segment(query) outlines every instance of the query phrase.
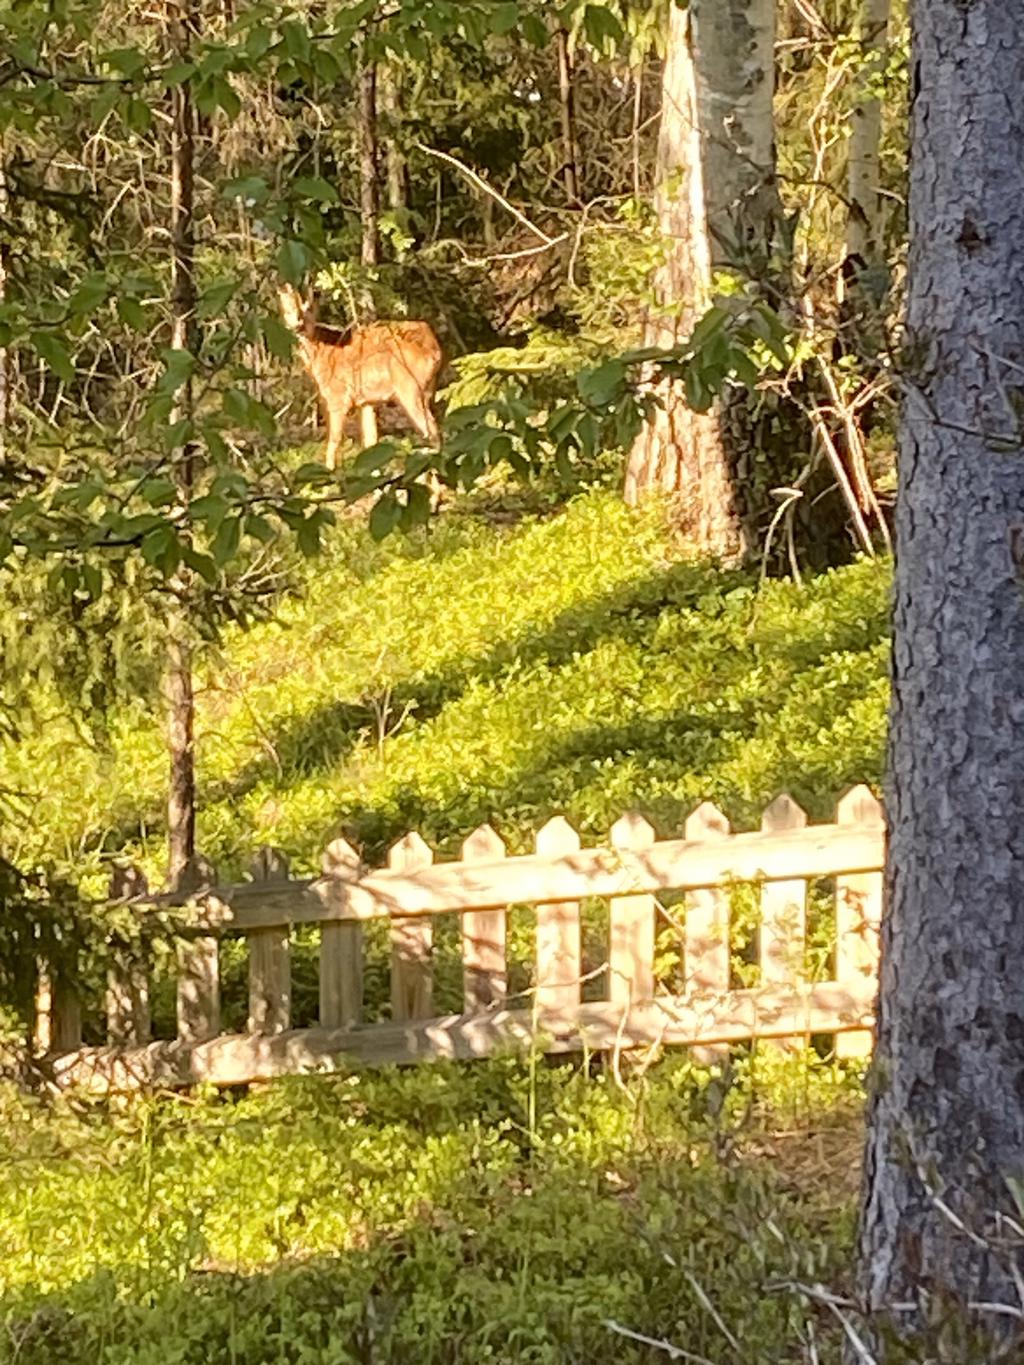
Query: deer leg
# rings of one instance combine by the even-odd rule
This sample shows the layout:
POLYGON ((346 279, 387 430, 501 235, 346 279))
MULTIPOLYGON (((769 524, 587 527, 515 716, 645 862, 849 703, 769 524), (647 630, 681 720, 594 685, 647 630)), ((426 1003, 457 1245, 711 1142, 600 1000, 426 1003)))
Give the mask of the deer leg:
POLYGON ((328 435, 325 456, 325 462, 328 469, 334 470, 337 466, 337 455, 344 438, 344 426, 348 408, 332 407, 327 410, 328 426, 328 435))

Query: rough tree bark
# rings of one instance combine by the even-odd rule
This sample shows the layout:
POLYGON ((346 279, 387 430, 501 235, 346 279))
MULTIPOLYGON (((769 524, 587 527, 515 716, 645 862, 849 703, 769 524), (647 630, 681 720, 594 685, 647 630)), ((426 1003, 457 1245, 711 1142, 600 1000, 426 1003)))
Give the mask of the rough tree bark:
MULTIPOLYGON (((379 195, 377 129, 377 64, 368 49, 367 39, 361 41, 358 79, 359 93, 357 131, 359 163, 361 237, 361 264, 366 267, 375 267, 379 262, 379 195)), ((376 412, 372 406, 362 406, 360 410, 361 441, 364 448, 374 445, 378 438, 376 412)), ((373 313, 372 306, 364 309, 363 321, 371 320, 373 313)))
MULTIPOLYGON (((1010 1186, 1024 1174, 1024 441, 1017 402, 1024 359, 1024 105, 1018 100, 1024 41, 1019 12, 1001 0, 913 0, 911 226, 897 550, 889 809, 890 838, 875 1080, 870 1107, 860 1244, 860 1280, 866 1306, 880 1315, 896 1303, 916 1303, 920 1311, 896 1315, 901 1332, 923 1337, 948 1298, 960 1303, 1021 1305, 1013 1275, 1024 1269, 1020 1240, 1000 1216, 1020 1217, 1010 1186)), ((979 1308, 981 1326, 1005 1333, 1020 1329, 1020 1321, 979 1308)), ((995 1359, 954 1347, 935 1360, 995 1359)))
MULTIPOLYGON (((0 305, 4 302, 6 295, 6 229, 4 225, 9 208, 6 175, 6 149, 2 137, 0 137, 0 305)), ((0 347, 0 464, 5 459, 7 446, 7 435, 9 418, 11 381, 10 366, 10 353, 7 347, 0 347)))
MULTIPOLYGON (((849 204, 845 253, 870 264, 880 253, 880 225, 879 160, 882 126, 882 107, 879 98, 867 97, 859 100, 850 115, 848 148, 848 194, 849 204)), ((878 78, 886 49, 891 0, 862 0, 860 19, 860 38, 864 59, 860 80, 865 83, 878 78)))
MULTIPOLYGON (((189 577, 183 571, 172 584, 177 606, 169 625, 165 681, 170 769, 168 804, 168 881, 171 888, 180 888, 190 874, 195 855, 195 806, 194 699, 188 617, 189 577)), ((174 86, 171 95, 170 166, 171 195, 170 244, 171 286, 171 347, 195 353, 195 308, 196 304, 194 210, 195 116, 188 79, 174 86)), ((191 0, 168 7, 168 44, 179 60, 186 60, 198 20, 191 0)), ((172 462, 180 500, 187 502, 194 486, 194 449, 188 443, 172 452, 172 462)), ((172 424, 192 416, 192 388, 190 380, 178 392, 176 404, 169 419, 172 424)))
POLYGON ((403 86, 400 67, 388 62, 383 62, 378 73, 378 92, 380 106, 386 117, 386 131, 385 154, 386 169, 385 182, 387 207, 393 212, 401 212, 409 208, 409 176, 407 160, 402 146, 395 133, 402 120, 403 86))
MULTIPOLYGON (((712 301, 712 271, 730 267, 752 276, 768 261, 778 219, 773 117, 775 0, 692 0, 687 9, 672 5, 663 80, 661 125, 658 143, 656 209, 669 252, 653 283, 660 306, 649 316, 646 343, 667 348, 684 340, 712 301)), ((736 558, 746 549, 736 485, 736 458, 721 405, 704 415, 688 409, 681 384, 662 383, 656 393, 660 401, 633 446, 626 469, 625 498, 632 504, 649 491, 658 489, 682 495, 681 518, 700 546, 726 558, 736 558)))

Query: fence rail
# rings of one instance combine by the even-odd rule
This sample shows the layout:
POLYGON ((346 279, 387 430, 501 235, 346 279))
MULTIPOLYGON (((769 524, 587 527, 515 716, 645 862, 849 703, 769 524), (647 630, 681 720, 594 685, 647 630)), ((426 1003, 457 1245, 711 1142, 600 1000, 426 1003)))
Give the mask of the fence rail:
POLYGON ((603 847, 585 848, 567 821, 557 817, 537 833, 535 853, 509 858, 496 831, 485 825, 466 838, 459 861, 437 863, 419 834, 409 834, 391 849, 386 869, 368 869, 342 839, 327 847, 317 879, 292 879, 283 853, 259 850, 248 882, 220 887, 212 868, 202 869, 188 896, 149 895, 137 870, 119 870, 111 884, 111 897, 144 917, 160 909, 179 929, 176 1039, 149 1040, 148 964, 127 948, 110 950, 105 1047, 83 1047, 75 985, 41 967, 36 1039, 60 1084, 101 1092, 147 1086, 230 1085, 347 1065, 479 1057, 508 1046, 604 1050, 666 1043, 712 1048, 761 1037, 791 1048, 813 1034, 834 1033, 840 1055, 859 1056, 871 1048, 885 836, 881 806, 866 787, 856 787, 838 803, 835 823, 810 826, 797 803, 782 795, 764 812, 760 831, 733 833, 723 813, 706 803, 688 818, 682 839, 661 840, 637 814, 619 819, 603 847), (433 1010, 433 918, 444 913, 461 915, 464 1005, 462 1014, 438 1017, 433 1010), (363 1025, 363 925, 374 918, 390 921, 392 1021, 363 1025), (319 1027, 291 1029, 291 930, 319 923, 319 1027), (835 878, 834 978, 811 983, 804 972, 808 883, 835 878), (730 904, 738 884, 753 884, 759 897, 757 949, 761 985, 743 990, 731 987, 730 904), (535 981, 528 1008, 510 1008, 505 937, 507 909, 514 904, 533 907, 536 918, 535 981), (245 937, 248 946, 249 1008, 245 1033, 221 1033, 219 943, 225 935, 245 937), (581 901, 597 897, 608 901, 607 999, 581 1002, 581 901), (655 977, 656 924, 661 915, 677 928, 683 945, 684 990, 659 993, 655 977), (682 905, 666 911, 658 896, 669 891, 684 893, 682 905))

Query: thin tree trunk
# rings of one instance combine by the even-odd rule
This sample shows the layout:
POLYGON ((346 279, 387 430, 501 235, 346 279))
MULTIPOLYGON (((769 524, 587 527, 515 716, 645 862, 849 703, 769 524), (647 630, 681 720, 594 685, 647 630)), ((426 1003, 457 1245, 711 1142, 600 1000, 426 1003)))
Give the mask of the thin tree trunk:
MULTIPOLYGON (((369 53, 365 37, 362 43, 359 79, 358 138, 360 189, 361 241, 361 262, 364 267, 375 267, 379 262, 379 197, 377 137, 377 86, 376 63, 369 53)), ((378 439, 376 413, 372 406, 367 405, 360 408, 361 441, 364 448, 375 444, 378 439)), ((373 316, 372 294, 367 288, 364 301, 364 321, 373 316)))
POLYGON ((896 1330, 923 1339, 954 1308, 942 1353, 914 1350, 913 1359, 994 1360, 994 1348, 969 1350, 956 1332, 968 1305, 995 1336, 1020 1332, 1019 1276, 1024 1267, 1017 1200, 1024 1161, 1024 439, 1014 402, 1024 351, 1024 109, 1018 97, 1024 38, 1019 12, 1001 0, 976 0, 969 6, 913 0, 911 226, 899 501, 890 753, 889 852, 875 1079, 870 1106, 859 1252, 862 1298, 875 1314, 910 1301, 920 1311, 896 1313, 896 1330), (992 445, 996 434, 1010 439, 1012 451, 992 445), (1004 1316, 982 1305, 1007 1304, 1004 1316))
MULTIPOLYGON (((712 301, 713 270, 727 268, 752 278, 763 278, 770 262, 778 218, 773 121, 775 0, 692 0, 687 9, 672 6, 663 80, 661 127, 658 141, 656 207, 668 254, 654 281, 659 307, 647 324, 646 341, 667 348, 684 341, 712 301)), ((750 547, 737 487, 742 472, 736 419, 721 402, 705 415, 690 410, 680 384, 662 382, 654 392, 659 402, 633 446, 626 469, 625 498, 630 504, 657 488, 680 495, 680 520, 702 548, 727 559, 739 558, 750 547)))
MULTIPOLYGON (((195 854, 195 802, 194 701, 188 615, 189 577, 183 570, 172 584, 177 605, 169 624, 165 690, 166 695, 170 776, 168 802, 168 882, 173 889, 182 885, 190 872, 195 854)), ((173 86, 171 122, 171 347, 195 353, 195 274, 194 199, 195 115, 188 80, 173 86)), ((183 0, 168 11, 169 44, 179 60, 186 60, 198 20, 191 0, 183 0)), ((194 447, 188 441, 171 456, 180 499, 184 504, 191 498, 194 485, 194 447)), ((193 398, 190 380, 178 393, 170 423, 191 419, 193 398)))
MULTIPOLYGON (((881 248, 880 235, 879 159, 882 125, 882 108, 879 98, 868 96, 859 99, 850 116, 848 151, 848 194, 849 204, 846 244, 846 256, 856 256, 867 264, 878 256, 881 248)), ((890 6, 890 0, 862 0, 860 36, 864 57, 861 79, 865 84, 878 79, 886 48, 890 6)))
POLYGON ((387 119, 385 149, 386 171, 386 205, 392 212, 401 213, 407 210, 409 199, 409 181, 407 161, 402 146, 396 135, 396 130, 401 121, 402 92, 400 69, 389 63, 385 63, 379 68, 378 89, 380 106, 387 119))
MULTIPOLYGON (((8 347, 0 347, 0 464, 6 459, 9 417, 11 401, 10 397, 11 381, 11 356, 8 347)), ((0 137, 0 222, 5 226, 0 232, 0 305, 6 300, 6 219, 9 209, 9 201, 6 176, 6 146, 0 137)))
POLYGON ((559 75, 559 91, 561 134, 562 175, 566 199, 571 206, 579 201, 578 171, 578 156, 575 132, 573 69, 572 57, 569 48, 569 36, 564 26, 559 25, 555 33, 559 75))

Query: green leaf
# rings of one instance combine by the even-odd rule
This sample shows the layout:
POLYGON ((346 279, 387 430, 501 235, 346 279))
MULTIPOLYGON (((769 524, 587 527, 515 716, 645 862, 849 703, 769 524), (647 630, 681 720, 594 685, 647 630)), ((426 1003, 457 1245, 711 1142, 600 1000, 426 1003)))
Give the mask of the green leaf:
POLYGON ((587 4, 584 11, 583 24, 587 39, 591 46, 601 52, 616 48, 622 41, 624 35, 620 22, 614 13, 604 5, 587 4))
POLYGON ((240 543, 242 520, 238 515, 223 519, 216 533, 212 547, 213 558, 218 566, 223 566, 236 554, 240 543))
POLYGON ((732 367, 738 380, 750 389, 755 389, 760 380, 760 376, 756 366, 747 352, 737 347, 732 350, 730 359, 732 367))
POLYGON ((103 583, 103 575, 98 566, 86 562, 82 567, 82 574, 85 588, 90 598, 95 602, 102 595, 103 583))
POLYGON ((272 526, 264 517, 257 515, 250 515, 245 518, 244 527, 246 534, 263 543, 270 543, 277 538, 272 526))
POLYGON ((192 546, 181 544, 181 556, 187 566, 196 572, 207 582, 211 584, 215 583, 217 579, 217 567, 212 557, 197 551, 192 546))
POLYGON ((164 523, 143 537, 140 548, 144 559, 153 566, 160 569, 165 579, 172 577, 180 562, 182 547, 173 529, 164 523))
POLYGON ((505 433, 499 433, 490 440, 488 451, 489 460, 493 465, 507 460, 511 457, 514 447, 511 437, 505 433))
POLYGON ((73 313, 86 316, 91 315, 106 300, 109 290, 109 285, 105 275, 93 272, 85 277, 69 300, 68 307, 73 313))
POLYGON ((208 318, 222 313, 232 298, 238 286, 238 281, 234 279, 223 279, 212 283, 204 288, 197 303, 197 315, 202 318, 208 318))
POLYGON ((378 499, 370 513, 368 525, 371 536, 375 541, 382 541, 395 529, 401 515, 402 509, 393 493, 385 493, 378 499))
POLYGON ((146 311, 137 299, 123 295, 117 299, 117 312, 121 321, 136 331, 142 332, 147 330, 148 324, 146 311))
POLYGON ((699 350, 708 343, 715 334, 723 329, 730 316, 729 311, 717 306, 713 306, 700 318, 694 327, 689 340, 689 347, 694 351, 699 350))
POLYGON ((154 478, 146 481, 142 486, 140 492, 144 500, 154 507, 164 506, 173 501, 177 494, 177 487, 173 481, 162 478, 154 478))
POLYGON ((502 36, 512 31, 518 25, 520 17, 519 5, 509 0, 509 2, 498 4, 491 16, 491 30, 495 35, 502 36))
POLYGON ((219 432, 211 427, 205 427, 203 433, 203 439, 211 459, 220 466, 229 462, 231 457, 229 447, 219 432))
POLYGON ((521 23, 521 30, 523 35, 534 47, 541 48, 545 47, 549 41, 550 35, 546 26, 536 14, 527 14, 522 16, 521 23))
POLYGON ((263 177, 256 175, 250 175, 230 180, 223 186, 222 193, 226 198, 240 199, 257 204, 263 203, 268 199, 270 192, 268 184, 263 177))
POLYGON ((192 500, 188 508, 189 517, 195 523, 204 523, 212 533, 217 529, 230 509, 227 501, 218 495, 210 493, 192 500))
POLYGON ((282 242, 277 254, 277 268, 282 278, 287 282, 297 286, 301 285, 311 260, 310 252, 304 243, 293 239, 287 239, 282 242))
POLYGON ((189 351, 181 349, 164 348, 161 353, 165 369, 157 384, 158 391, 165 395, 173 394, 183 387, 192 374, 195 366, 195 359, 189 351))
POLYGON ((620 359, 612 359, 593 369, 584 371, 578 376, 577 383, 578 392, 584 401, 595 407, 604 407, 615 401, 620 395, 625 379, 625 363, 620 359))
POLYGON ((313 516, 304 520, 298 527, 296 533, 298 548, 306 557, 311 558, 318 554, 320 550, 321 525, 318 519, 313 516))
POLYGON ((338 193, 334 186, 321 177, 299 177, 293 183, 292 187, 294 192, 308 199, 327 204, 336 204, 340 202, 338 193))
POLYGON ((295 341, 294 333, 282 322, 280 318, 273 315, 265 315, 259 319, 259 327, 269 350, 276 358, 287 361, 292 357, 295 341))
POLYGON ((429 490, 423 485, 418 483, 413 485, 408 489, 406 506, 402 509, 401 518, 401 526, 403 530, 408 531, 420 525, 426 524, 429 519, 431 511, 431 502, 429 490))
POLYGON ((353 464, 352 469, 355 474, 360 475, 376 473, 387 466, 395 455, 395 444, 390 441, 381 441, 362 450, 357 456, 353 464))
POLYGON ((50 333, 34 331, 30 335, 30 341, 38 356, 57 377, 66 382, 74 382, 75 370, 68 350, 63 341, 50 333))

